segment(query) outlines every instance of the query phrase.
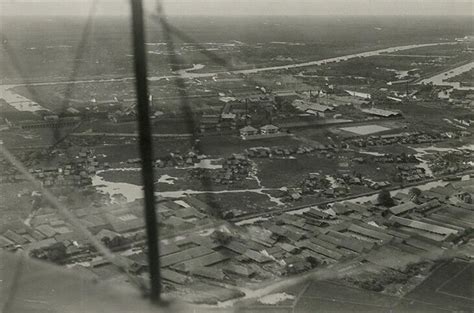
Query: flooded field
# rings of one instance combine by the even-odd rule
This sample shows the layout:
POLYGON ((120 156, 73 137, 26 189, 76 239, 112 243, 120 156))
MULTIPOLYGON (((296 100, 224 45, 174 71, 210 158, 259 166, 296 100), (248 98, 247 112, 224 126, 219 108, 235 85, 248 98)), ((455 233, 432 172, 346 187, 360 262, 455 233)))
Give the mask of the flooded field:
POLYGON ((0 98, 4 100, 11 106, 17 110, 22 111, 33 112, 43 110, 48 110, 43 107, 37 103, 27 98, 16 93, 11 90, 11 86, 0 86, 0 98))

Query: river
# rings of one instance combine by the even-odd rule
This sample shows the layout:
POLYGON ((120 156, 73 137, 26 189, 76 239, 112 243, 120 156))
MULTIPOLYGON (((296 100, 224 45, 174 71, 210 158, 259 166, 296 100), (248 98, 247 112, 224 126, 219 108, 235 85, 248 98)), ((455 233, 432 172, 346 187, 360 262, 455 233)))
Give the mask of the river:
MULTIPOLYGON (((322 65, 328 63, 345 61, 354 58, 375 56, 383 54, 423 47, 458 44, 457 42, 445 42, 443 43, 437 43, 419 44, 400 46, 376 50, 336 57, 313 61, 276 66, 239 70, 234 70, 226 72, 218 72, 196 73, 195 70, 204 68, 202 64, 196 64, 190 69, 180 71, 174 75, 162 76, 153 76, 148 78, 151 82, 163 79, 169 79, 179 77, 190 79, 210 77, 225 73, 240 74, 253 74, 267 71, 282 70, 322 65)), ((28 111, 41 109, 36 103, 22 96, 17 95, 10 89, 20 86, 42 86, 68 84, 97 83, 118 82, 133 81, 135 77, 125 77, 123 78, 101 79, 90 79, 70 81, 54 82, 42 82, 23 84, 0 84, 0 98, 4 98, 8 103, 20 111, 28 111), (15 103, 17 97, 21 97, 22 102, 29 101, 28 106, 22 106, 15 103)))
POLYGON ((470 63, 454 68, 421 81, 420 80, 420 84, 428 84, 432 83, 433 85, 442 86, 450 86, 458 90, 474 90, 474 87, 461 86, 461 82, 447 82, 446 80, 450 78, 454 77, 470 70, 474 68, 474 62, 470 62, 470 63))

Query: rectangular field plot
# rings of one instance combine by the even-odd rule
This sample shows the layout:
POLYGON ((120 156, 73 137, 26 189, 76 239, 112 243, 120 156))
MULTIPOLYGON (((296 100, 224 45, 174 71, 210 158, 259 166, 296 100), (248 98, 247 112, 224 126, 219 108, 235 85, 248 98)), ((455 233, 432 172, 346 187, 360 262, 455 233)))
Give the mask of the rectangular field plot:
POLYGON ((367 135, 371 134, 386 131, 391 129, 389 128, 377 125, 363 125, 361 126, 357 126, 340 128, 341 130, 353 133, 360 135, 367 135))
POLYGON ((470 308, 474 307, 474 301, 472 298, 472 272, 468 272, 469 267, 472 269, 473 264, 471 263, 459 260, 452 260, 441 265, 424 281, 408 294, 404 298, 404 299, 427 304, 447 310, 454 311, 463 311, 470 312, 470 308))
POLYGON ((471 263, 446 282, 437 290, 439 293, 443 293, 449 295, 453 297, 457 297, 467 299, 474 300, 474 286, 473 282, 474 278, 474 264, 471 263))

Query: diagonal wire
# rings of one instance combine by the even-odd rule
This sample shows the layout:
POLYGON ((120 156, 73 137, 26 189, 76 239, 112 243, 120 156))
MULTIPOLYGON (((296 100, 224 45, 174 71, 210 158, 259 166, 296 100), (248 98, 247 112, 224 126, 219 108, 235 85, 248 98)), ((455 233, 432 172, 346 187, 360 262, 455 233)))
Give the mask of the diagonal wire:
POLYGON ((27 77, 25 73, 22 68, 20 60, 17 58, 17 54, 13 50, 10 44, 9 45, 9 40, 7 36, 2 31, 1 36, 2 48, 3 48, 11 62, 11 64, 15 70, 19 75, 20 76, 22 81, 22 85, 26 88, 28 92, 31 96, 39 101, 40 97, 36 90, 30 86, 28 81, 24 78, 27 77))
MULTIPOLYGON (((170 34, 174 36, 183 42, 190 43, 194 46, 199 47, 198 52, 202 54, 215 63, 225 68, 227 72, 236 72, 242 69, 237 68, 230 62, 224 58, 213 52, 209 50, 205 46, 198 42, 186 33, 175 26, 167 22, 167 30, 170 34)), ((250 76, 246 75, 242 78, 246 81, 253 84, 261 84, 257 80, 253 79, 250 76)), ((160 15, 155 16, 160 20, 160 15)), ((156 0, 159 2, 161 0, 156 0)))
POLYGON ((19 288, 19 282, 23 271, 25 259, 25 252, 20 252, 19 255, 19 259, 17 263, 16 264, 11 282, 9 287, 8 294, 6 301, 4 303, 3 307, 0 311, 0 312, 5 313, 13 312, 12 309, 15 298, 19 288))
POLYGON ((71 74, 68 80, 70 83, 66 84, 66 89, 64 95, 62 106, 63 112, 65 108, 69 105, 69 98, 72 96, 75 85, 74 81, 76 80, 80 67, 82 63, 82 59, 86 50, 86 45, 89 39, 90 34, 92 29, 93 22, 97 8, 98 4, 100 0, 94 0, 89 11, 87 19, 85 23, 84 28, 82 32, 81 39, 77 48, 72 69, 71 74))
MULTIPOLYGON (((50 204, 57 209, 60 214, 71 223, 71 225, 85 237, 103 257, 113 264, 123 273, 128 277, 130 281, 134 284, 144 293, 146 293, 147 288, 142 281, 133 276, 128 272, 126 263, 114 254, 89 232, 87 228, 66 208, 60 203, 54 195, 44 188, 42 184, 34 178, 25 166, 10 153, 4 145, 0 144, 0 154, 18 170, 29 181, 41 190, 43 195, 50 204)), ((82 34, 72 71, 70 81, 74 81, 80 67, 82 56, 84 52, 87 40, 90 32, 93 19, 99 0, 94 0, 82 34)), ((8 55, 13 66, 22 79, 24 85, 32 96, 39 100, 39 95, 34 88, 32 88, 26 79, 18 58, 8 43, 8 37, 3 33, 1 33, 2 46, 8 55)), ((65 97, 66 103, 63 103, 63 112, 69 96, 72 92, 75 84, 69 84, 66 90, 65 97)), ((56 128, 52 132, 57 133, 56 128)), ((64 137, 59 140, 60 141, 64 140, 64 137)))
MULTIPOLYGON (((61 106, 61 114, 63 114, 69 104, 69 99, 73 93, 75 85, 74 81, 76 80, 82 61, 83 56, 86 49, 86 45, 92 28, 92 24, 100 0, 94 0, 89 11, 88 15, 74 59, 74 61, 70 77, 63 98, 63 102, 61 106)), ((12 49, 9 43, 8 37, 3 32, 1 35, 2 45, 8 56, 11 62, 11 63, 22 79, 23 84, 32 97, 38 101, 41 101, 39 93, 29 85, 29 83, 25 78, 26 76, 21 66, 21 62, 18 60, 17 55, 12 49)), ((53 128, 53 133, 54 142, 49 149, 54 149, 59 144, 65 140, 69 135, 75 131, 77 127, 76 126, 73 130, 62 136, 58 128, 53 128)))
MULTIPOLYGON (((63 97, 63 101, 61 107, 61 114, 64 114, 66 110, 69 105, 69 99, 73 94, 75 86, 75 81, 79 72, 86 49, 86 45, 89 39, 98 4, 100 0, 94 0, 90 8, 87 19, 84 26, 82 33, 81 38, 77 47, 71 72, 63 97)), ((59 128, 54 128, 53 131, 54 142, 50 148, 51 151, 55 148, 74 132, 82 124, 80 123, 66 134, 62 136, 59 128)))
MULTIPOLYGON (((159 1, 158 3, 157 10, 160 23, 166 44, 170 64, 172 72, 178 72, 182 63, 180 59, 177 55, 173 39, 170 32, 170 26, 164 13, 163 7, 159 1)), ((178 75, 174 79, 179 95, 181 103, 181 108, 183 109, 189 133, 193 134, 192 138, 193 142, 197 139, 196 126, 193 113, 191 109, 186 90, 186 83, 182 76, 178 75)))
MULTIPOLYGON (((202 151, 195 121, 193 110, 192 110, 186 90, 186 83, 183 77, 179 73, 174 79, 179 95, 181 103, 181 108, 185 116, 185 123, 188 129, 188 133, 192 134, 190 145, 202 153, 202 151)), ((157 0, 157 12, 163 35, 165 40, 171 68, 173 72, 179 72, 180 66, 182 63, 179 57, 177 57, 176 51, 170 29, 170 25, 167 20, 161 1, 157 0)), ((205 172, 201 179, 201 182, 205 190, 212 191, 212 183, 210 177, 205 172)), ((205 193, 206 203, 214 203, 216 206, 215 196, 211 193, 205 193)))
POLYGON ((88 230, 75 215, 70 212, 65 206, 61 204, 59 200, 34 177, 32 175, 24 165, 11 154, 3 144, 0 144, 0 154, 13 166, 29 181, 42 192, 44 197, 72 226, 86 238, 103 257, 113 264, 123 273, 129 278, 131 282, 138 286, 143 293, 147 289, 142 282, 128 272, 126 263, 114 254, 95 237, 88 230))
MULTIPOLYGON (((163 5, 161 0, 157 0, 157 5, 156 14, 152 15, 154 21, 158 23, 161 27, 167 48, 170 64, 172 71, 179 74, 175 78, 175 82, 180 96, 181 106, 185 116, 185 121, 188 128, 188 133, 193 133, 191 145, 202 152, 199 136, 197 133, 197 126, 194 117, 193 111, 191 107, 187 96, 185 79, 181 75, 180 71, 182 63, 176 52, 173 37, 176 37, 184 42, 191 43, 198 48, 199 52, 215 63, 223 67, 228 71, 236 71, 237 69, 229 62, 220 56, 210 51, 191 37, 168 22, 164 12, 163 5)), ((200 181, 206 190, 212 190, 212 181, 205 171, 200 181)), ((205 193, 207 203, 212 203, 215 207, 218 202, 214 201, 215 197, 213 193, 205 193)), ((242 78, 250 84, 261 85, 257 81, 246 75, 242 78)), ((220 211, 218 206, 216 209, 220 211)))

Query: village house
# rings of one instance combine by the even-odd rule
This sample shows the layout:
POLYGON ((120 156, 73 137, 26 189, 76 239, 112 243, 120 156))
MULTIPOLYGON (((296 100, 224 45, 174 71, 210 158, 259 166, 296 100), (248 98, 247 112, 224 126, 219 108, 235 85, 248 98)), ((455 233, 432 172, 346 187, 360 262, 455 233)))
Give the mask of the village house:
POLYGON ((241 137, 245 139, 245 138, 249 136, 253 136, 257 134, 258 132, 259 131, 255 128, 251 126, 245 126, 239 130, 241 137))
POLYGON ((265 126, 260 127, 260 133, 263 135, 267 135, 274 134, 279 132, 279 128, 273 125, 269 124, 267 125, 263 125, 265 126))

